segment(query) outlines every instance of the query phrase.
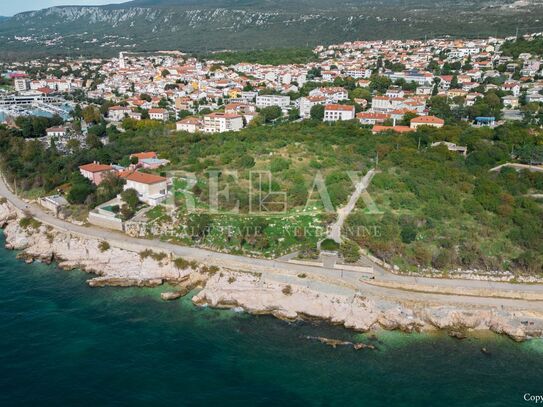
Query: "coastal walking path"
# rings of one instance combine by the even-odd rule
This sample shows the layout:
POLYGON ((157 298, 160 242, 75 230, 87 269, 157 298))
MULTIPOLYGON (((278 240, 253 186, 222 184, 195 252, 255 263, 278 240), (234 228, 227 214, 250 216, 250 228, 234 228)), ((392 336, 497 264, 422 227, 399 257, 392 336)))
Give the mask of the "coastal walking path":
POLYGON ((108 241, 111 246, 138 252, 147 249, 161 250, 189 260, 193 260, 209 265, 214 265, 236 270, 261 273, 270 279, 294 281, 308 280, 302 284, 323 284, 334 286, 331 290, 342 296, 346 292, 370 292, 374 294, 401 299, 421 299, 425 297, 430 301, 466 303, 514 304, 524 308, 528 303, 532 309, 543 310, 543 301, 525 301, 523 295, 534 295, 543 297, 543 284, 518 284, 471 280, 449 279, 404 276, 390 273, 375 263, 374 268, 377 272, 374 280, 370 280, 368 274, 360 272, 334 269, 324 267, 289 263, 276 260, 253 258, 222 253, 198 248, 182 246, 158 240, 150 240, 130 237, 122 233, 93 226, 80 226, 57 218, 35 205, 25 202, 11 191, 4 179, 0 176, 0 195, 6 198, 11 204, 45 224, 83 238, 90 238, 108 241), (519 297, 507 298, 499 293, 518 293, 519 297), (473 289, 472 294, 458 294, 459 290, 468 292, 473 289), (296 278, 301 274, 307 275, 305 279, 296 278))

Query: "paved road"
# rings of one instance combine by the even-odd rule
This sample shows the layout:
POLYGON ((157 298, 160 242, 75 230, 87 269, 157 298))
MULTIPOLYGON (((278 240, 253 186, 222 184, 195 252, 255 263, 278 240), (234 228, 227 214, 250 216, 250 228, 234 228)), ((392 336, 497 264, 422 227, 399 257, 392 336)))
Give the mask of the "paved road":
MULTIPOLYGON (((215 252, 203 249, 180 246, 163 241, 132 238, 122 233, 93 226, 80 226, 58 219, 39 207, 25 202, 13 193, 7 186, 4 179, 0 176, 0 195, 8 199, 14 206, 28 213, 42 222, 69 233, 85 238, 89 237, 107 241, 114 247, 140 251, 146 249, 162 250, 190 260, 195 260, 206 264, 221 266, 236 270, 260 272, 274 279, 290 279, 304 272, 307 276, 308 284, 322 283, 335 286, 338 294, 357 291, 366 292, 401 299, 433 299, 440 302, 483 303, 493 304, 504 303, 521 305, 528 302, 507 299, 464 297, 456 295, 432 294, 373 286, 367 284, 367 274, 321 267, 288 263, 276 260, 258 259, 215 252)), ((543 285, 514 284, 467 280, 422 278, 396 275, 387 272, 376 265, 379 271, 376 275, 376 281, 383 282, 426 285, 440 288, 490 289, 532 293, 543 293, 543 285)), ((530 302, 539 309, 543 305, 543 301, 530 302)))

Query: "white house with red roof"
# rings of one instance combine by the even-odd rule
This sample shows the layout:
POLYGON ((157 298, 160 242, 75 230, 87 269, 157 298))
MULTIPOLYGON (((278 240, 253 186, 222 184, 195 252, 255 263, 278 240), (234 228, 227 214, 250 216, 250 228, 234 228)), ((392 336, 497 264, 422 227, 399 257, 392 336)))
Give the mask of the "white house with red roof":
POLYGON ((443 127, 445 123, 443 119, 433 116, 421 116, 419 117, 413 118, 410 122, 410 126, 412 129, 416 129, 420 126, 427 126, 439 128, 443 127))
POLYGON ((336 103, 348 99, 348 95, 347 91, 343 88, 339 87, 323 87, 314 89, 309 92, 309 96, 321 96, 326 98, 327 103, 336 103))
POLYGON ((361 112, 356 114, 356 118, 359 120, 361 124, 366 125, 372 125, 384 123, 387 120, 391 118, 390 114, 385 113, 371 112, 361 112))
POLYGON ((169 163, 169 160, 159 159, 156 152, 143 152, 139 153, 130 154, 130 158, 138 158, 138 162, 135 167, 140 167, 146 169, 156 169, 160 167, 169 163))
POLYGON ((150 119, 154 120, 167 121, 169 117, 169 113, 166 109, 160 108, 151 108, 153 109, 149 109, 149 115, 150 119))
POLYGON ((513 95, 513 96, 517 97, 521 94, 520 93, 521 88, 519 83, 518 82, 508 81, 502 85, 502 90, 507 91, 511 91, 513 95))
POLYGON ((323 121, 329 121, 327 122, 336 121, 340 121, 351 120, 355 118, 355 107, 350 105, 329 104, 325 106, 324 112, 324 116, 323 121))
POLYGON ((217 133, 229 131, 240 131, 243 127, 243 116, 236 114, 230 114, 224 113, 216 112, 204 116, 203 123, 203 131, 209 133, 217 133))
POLYGON ((179 131, 185 131, 190 133, 194 133, 201 130, 203 126, 203 122, 201 119, 194 117, 188 117, 181 120, 176 123, 176 130, 179 131))
POLYGON ((167 196, 167 178, 156 175, 139 172, 132 172, 124 176, 126 183, 124 186, 124 190, 133 189, 138 193, 138 198, 143 202, 152 206, 156 206, 165 200, 167 196))
POLYGON ((225 114, 237 114, 242 115, 245 119, 246 123, 248 123, 257 115, 255 106, 251 104, 247 103, 230 103, 225 106, 225 114))
POLYGON ((152 158, 158 158, 157 153, 155 152, 142 152, 140 153, 135 153, 130 155, 130 158, 136 157, 139 160, 147 159, 152 158))

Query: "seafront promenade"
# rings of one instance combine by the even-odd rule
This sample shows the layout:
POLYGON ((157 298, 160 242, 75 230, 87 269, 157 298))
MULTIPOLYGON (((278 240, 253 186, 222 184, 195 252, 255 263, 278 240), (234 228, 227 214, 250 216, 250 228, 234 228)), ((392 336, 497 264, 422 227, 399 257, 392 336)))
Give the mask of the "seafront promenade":
POLYGON ((388 298, 419 301, 424 300, 435 303, 456 303, 495 306, 508 306, 543 311, 543 284, 518 284, 477 280, 452 279, 406 276, 392 273, 375 263, 372 263, 374 274, 301 264, 295 264, 287 261, 252 258, 216 252, 199 248, 181 246, 158 240, 133 238, 121 233, 92 226, 81 226, 56 218, 38 206, 23 200, 12 192, 2 177, 0 177, 0 195, 6 198, 12 205, 44 223, 62 231, 81 237, 108 241, 111 246, 137 252, 147 249, 166 252, 186 259, 239 271, 261 273, 266 278, 279 281, 295 280, 299 274, 306 274, 307 283, 317 284, 341 294, 357 292, 362 293, 366 292, 388 298))

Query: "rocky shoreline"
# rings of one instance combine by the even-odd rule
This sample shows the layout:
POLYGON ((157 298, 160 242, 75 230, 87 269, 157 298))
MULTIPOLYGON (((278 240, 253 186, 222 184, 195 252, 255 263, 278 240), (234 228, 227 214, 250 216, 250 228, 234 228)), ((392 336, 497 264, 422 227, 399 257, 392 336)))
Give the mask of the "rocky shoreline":
POLYGON ((203 265, 176 258, 170 253, 154 252, 150 250, 140 253, 114 247, 92 238, 84 238, 60 231, 29 218, 4 200, 0 205, 0 224, 6 237, 6 248, 19 251, 19 257, 26 261, 56 262, 60 268, 67 270, 78 269, 97 275, 87 281, 90 287, 113 286, 157 286, 168 283, 175 287, 175 291, 166 293, 161 297, 165 300, 172 300, 186 294, 193 288, 202 287, 192 299, 195 305, 222 308, 241 308, 252 314, 269 314, 285 320, 308 318, 324 320, 361 332, 377 331, 382 329, 409 332, 419 332, 439 329, 446 330, 456 337, 460 337, 471 330, 486 330, 507 335, 516 341, 543 336, 543 313, 532 310, 504 310, 503 308, 468 305, 447 305, 415 299, 405 300, 391 299, 368 292, 361 292, 315 282, 311 284, 304 279, 283 279, 203 265))

